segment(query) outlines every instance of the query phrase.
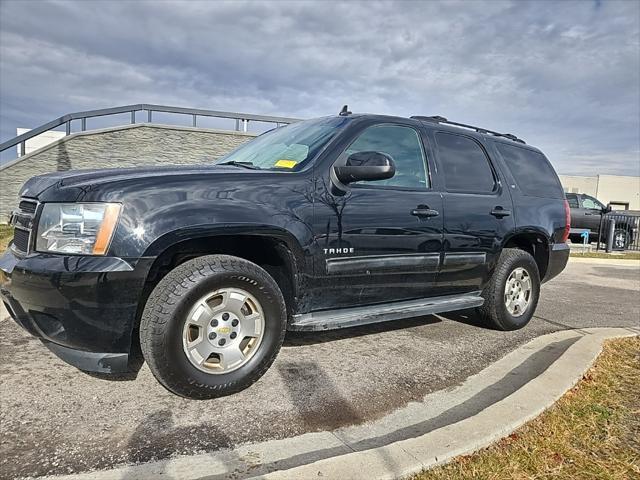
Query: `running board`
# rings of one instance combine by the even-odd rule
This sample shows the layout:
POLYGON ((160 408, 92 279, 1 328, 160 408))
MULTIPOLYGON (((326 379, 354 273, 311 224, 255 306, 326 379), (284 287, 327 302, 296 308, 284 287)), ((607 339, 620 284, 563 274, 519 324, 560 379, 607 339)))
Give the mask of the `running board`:
POLYGON ((304 314, 294 315, 293 322, 289 324, 288 329, 295 331, 317 331, 342 328, 433 314, 464 309, 481 306, 485 301, 480 295, 481 291, 464 294, 444 296, 413 300, 359 307, 355 307, 322 311, 304 314))

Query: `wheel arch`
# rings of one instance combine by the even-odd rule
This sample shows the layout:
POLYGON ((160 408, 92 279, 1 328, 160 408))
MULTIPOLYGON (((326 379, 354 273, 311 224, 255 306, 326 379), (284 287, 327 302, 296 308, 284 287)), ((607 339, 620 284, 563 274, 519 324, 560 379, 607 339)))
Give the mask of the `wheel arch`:
MULTIPOLYGON (((242 227, 226 228, 192 227, 176 230, 164 235, 149 245, 144 255, 155 258, 147 274, 137 308, 134 330, 139 327, 140 321, 148 296, 162 278, 175 267, 197 256, 221 254, 237 256, 257 264, 263 268, 273 277, 283 293, 289 318, 297 311, 299 294, 301 288, 299 284, 304 277, 303 272, 305 268, 302 247, 292 234, 283 229, 254 225, 242 227)), ((135 332, 132 336, 133 341, 138 341, 135 332)))
POLYGON ((546 277, 549 261, 550 247, 551 239, 547 232, 534 228, 517 230, 505 237, 501 248, 517 248, 525 251, 532 255, 538 267, 541 282, 546 277))

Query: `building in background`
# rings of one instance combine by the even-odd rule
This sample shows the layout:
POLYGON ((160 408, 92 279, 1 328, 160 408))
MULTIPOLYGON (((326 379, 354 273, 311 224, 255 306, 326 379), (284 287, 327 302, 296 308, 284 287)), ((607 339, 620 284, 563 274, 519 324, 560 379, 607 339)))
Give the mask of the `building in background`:
MULTIPOLYGON (((26 141, 25 144, 25 150, 24 154, 28 154, 45 146, 65 136, 65 132, 49 130, 26 141)), ((17 128, 17 136, 30 131, 30 129, 24 128, 17 128)), ((17 157, 21 157, 24 153, 21 150, 21 143, 16 146, 17 150, 17 157)))
POLYGON ((599 175, 595 176, 583 176, 559 175, 562 184, 565 192, 574 193, 581 193, 590 195, 596 198, 605 204, 611 204, 613 209, 622 210, 640 210, 640 176, 599 175))

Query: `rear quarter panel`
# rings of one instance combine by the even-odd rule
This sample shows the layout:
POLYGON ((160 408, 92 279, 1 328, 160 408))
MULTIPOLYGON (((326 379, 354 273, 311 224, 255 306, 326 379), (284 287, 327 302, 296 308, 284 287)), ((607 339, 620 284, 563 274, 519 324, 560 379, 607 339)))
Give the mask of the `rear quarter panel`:
MULTIPOLYGON (((555 174, 555 180, 558 185, 558 192, 555 198, 545 196, 527 195, 522 191, 508 166, 496 146, 495 139, 491 145, 492 156, 499 165, 507 184, 505 186, 511 194, 513 206, 515 225, 514 235, 520 233, 540 233, 546 238, 550 245, 561 241, 565 227, 565 219, 564 194, 558 178, 555 174)), ((538 149, 532 149, 540 153, 538 149)))

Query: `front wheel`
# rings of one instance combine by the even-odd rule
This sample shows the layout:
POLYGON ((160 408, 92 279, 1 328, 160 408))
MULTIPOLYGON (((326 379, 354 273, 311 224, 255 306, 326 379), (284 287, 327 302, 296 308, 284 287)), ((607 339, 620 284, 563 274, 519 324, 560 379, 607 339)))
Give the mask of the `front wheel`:
POLYGON ((184 263, 167 274, 153 290, 145 306, 141 321, 140 338, 142 351, 152 373, 161 384, 173 393, 189 398, 206 399, 227 395, 246 388, 260 378, 273 362, 282 344, 286 328, 286 310, 282 294, 274 279, 259 266, 240 258, 224 255, 212 255, 197 258, 184 263))
POLYGON ((499 330, 515 330, 524 327, 531 319, 534 313, 538 302, 540 289, 540 281, 538 268, 534 258, 528 253, 520 249, 505 248, 501 253, 496 268, 490 281, 482 293, 485 303, 477 310, 486 325, 499 330))

